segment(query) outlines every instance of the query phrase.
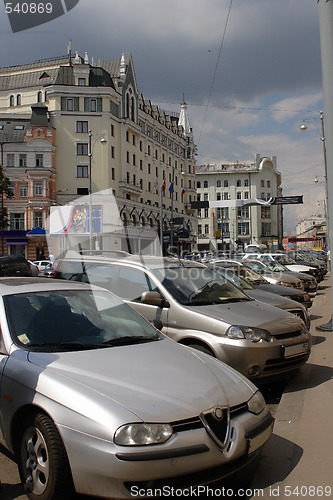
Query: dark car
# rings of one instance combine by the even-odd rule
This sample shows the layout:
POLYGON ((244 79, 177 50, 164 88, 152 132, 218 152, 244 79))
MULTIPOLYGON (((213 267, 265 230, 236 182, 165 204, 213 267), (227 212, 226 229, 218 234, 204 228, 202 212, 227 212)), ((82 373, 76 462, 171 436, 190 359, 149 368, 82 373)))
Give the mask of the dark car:
POLYGON ((293 287, 290 287, 269 283, 264 276, 258 273, 246 264, 250 261, 242 262, 231 261, 225 260, 226 261, 221 260, 213 263, 218 267, 223 267, 233 271, 243 278, 256 288, 265 291, 278 295, 289 298, 298 302, 309 308, 312 306, 313 302, 308 293, 303 290, 299 290, 293 287))
POLYGON ((13 256, 9 255, 0 257, 0 277, 13 276, 32 276, 31 266, 27 260, 23 256, 17 255, 13 256))

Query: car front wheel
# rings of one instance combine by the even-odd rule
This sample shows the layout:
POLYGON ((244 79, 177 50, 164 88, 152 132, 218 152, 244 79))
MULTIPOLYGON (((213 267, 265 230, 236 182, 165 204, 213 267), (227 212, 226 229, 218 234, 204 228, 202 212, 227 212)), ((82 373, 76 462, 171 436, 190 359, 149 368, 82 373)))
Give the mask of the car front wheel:
POLYGON ((30 500, 54 500, 62 498, 68 499, 72 497, 74 492, 74 488, 69 465, 65 449, 60 436, 53 422, 48 416, 41 413, 31 414, 27 419, 25 419, 19 442, 19 472, 26 494, 30 500))

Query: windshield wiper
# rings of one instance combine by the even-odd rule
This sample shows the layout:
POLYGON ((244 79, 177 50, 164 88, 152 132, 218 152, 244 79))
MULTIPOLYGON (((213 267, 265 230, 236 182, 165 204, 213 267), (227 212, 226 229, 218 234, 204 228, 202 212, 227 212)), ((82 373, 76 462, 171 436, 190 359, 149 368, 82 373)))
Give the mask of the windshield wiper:
POLYGON ((160 340, 160 336, 151 337, 141 336, 123 336, 125 337, 120 337, 103 342, 103 346, 114 346, 127 345, 136 344, 160 340))
POLYGON ((56 343, 30 343, 25 345, 30 349, 31 348, 38 350, 40 349, 54 352, 58 351, 75 350, 84 350, 97 349, 107 347, 103 343, 97 344, 89 343, 61 342, 56 343))

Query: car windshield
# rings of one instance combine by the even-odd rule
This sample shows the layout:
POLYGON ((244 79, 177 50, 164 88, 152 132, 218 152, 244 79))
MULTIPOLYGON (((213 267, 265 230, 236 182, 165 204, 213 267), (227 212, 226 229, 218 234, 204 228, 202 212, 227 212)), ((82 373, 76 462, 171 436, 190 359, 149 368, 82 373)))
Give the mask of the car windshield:
POLYGON ((162 334, 132 309, 117 297, 107 291, 86 289, 88 290, 68 290, 35 292, 9 295, 4 297, 4 304, 6 309, 9 329, 14 343, 19 346, 32 350, 51 352, 103 348, 107 347, 153 341, 162 338, 162 334))
POLYGON ((278 271, 284 272, 288 271, 288 268, 280 262, 278 261, 267 261, 269 262, 265 262, 265 263, 269 269, 275 272, 280 272, 278 271))
POLYGON ((217 272, 205 267, 172 267, 161 270, 154 269, 154 274, 174 298, 183 305, 199 305, 216 304, 249 300, 252 300, 229 281, 217 272))

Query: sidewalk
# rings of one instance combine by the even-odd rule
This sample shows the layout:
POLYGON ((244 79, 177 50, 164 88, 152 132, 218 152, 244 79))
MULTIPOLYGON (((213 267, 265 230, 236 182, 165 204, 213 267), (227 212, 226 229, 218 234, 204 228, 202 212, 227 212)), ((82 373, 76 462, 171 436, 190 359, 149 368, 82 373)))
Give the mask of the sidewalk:
POLYGON ((316 326, 328 322, 332 313, 332 299, 331 278, 329 274, 320 285, 318 292, 311 309, 311 333, 313 337, 313 346, 309 361, 288 384, 281 399, 275 418, 274 434, 263 450, 263 457, 252 487, 259 489, 251 498, 259 498, 267 500, 271 498, 309 499, 326 498, 333 498, 333 479, 332 475, 333 463, 333 332, 322 333, 316 330, 316 326))

